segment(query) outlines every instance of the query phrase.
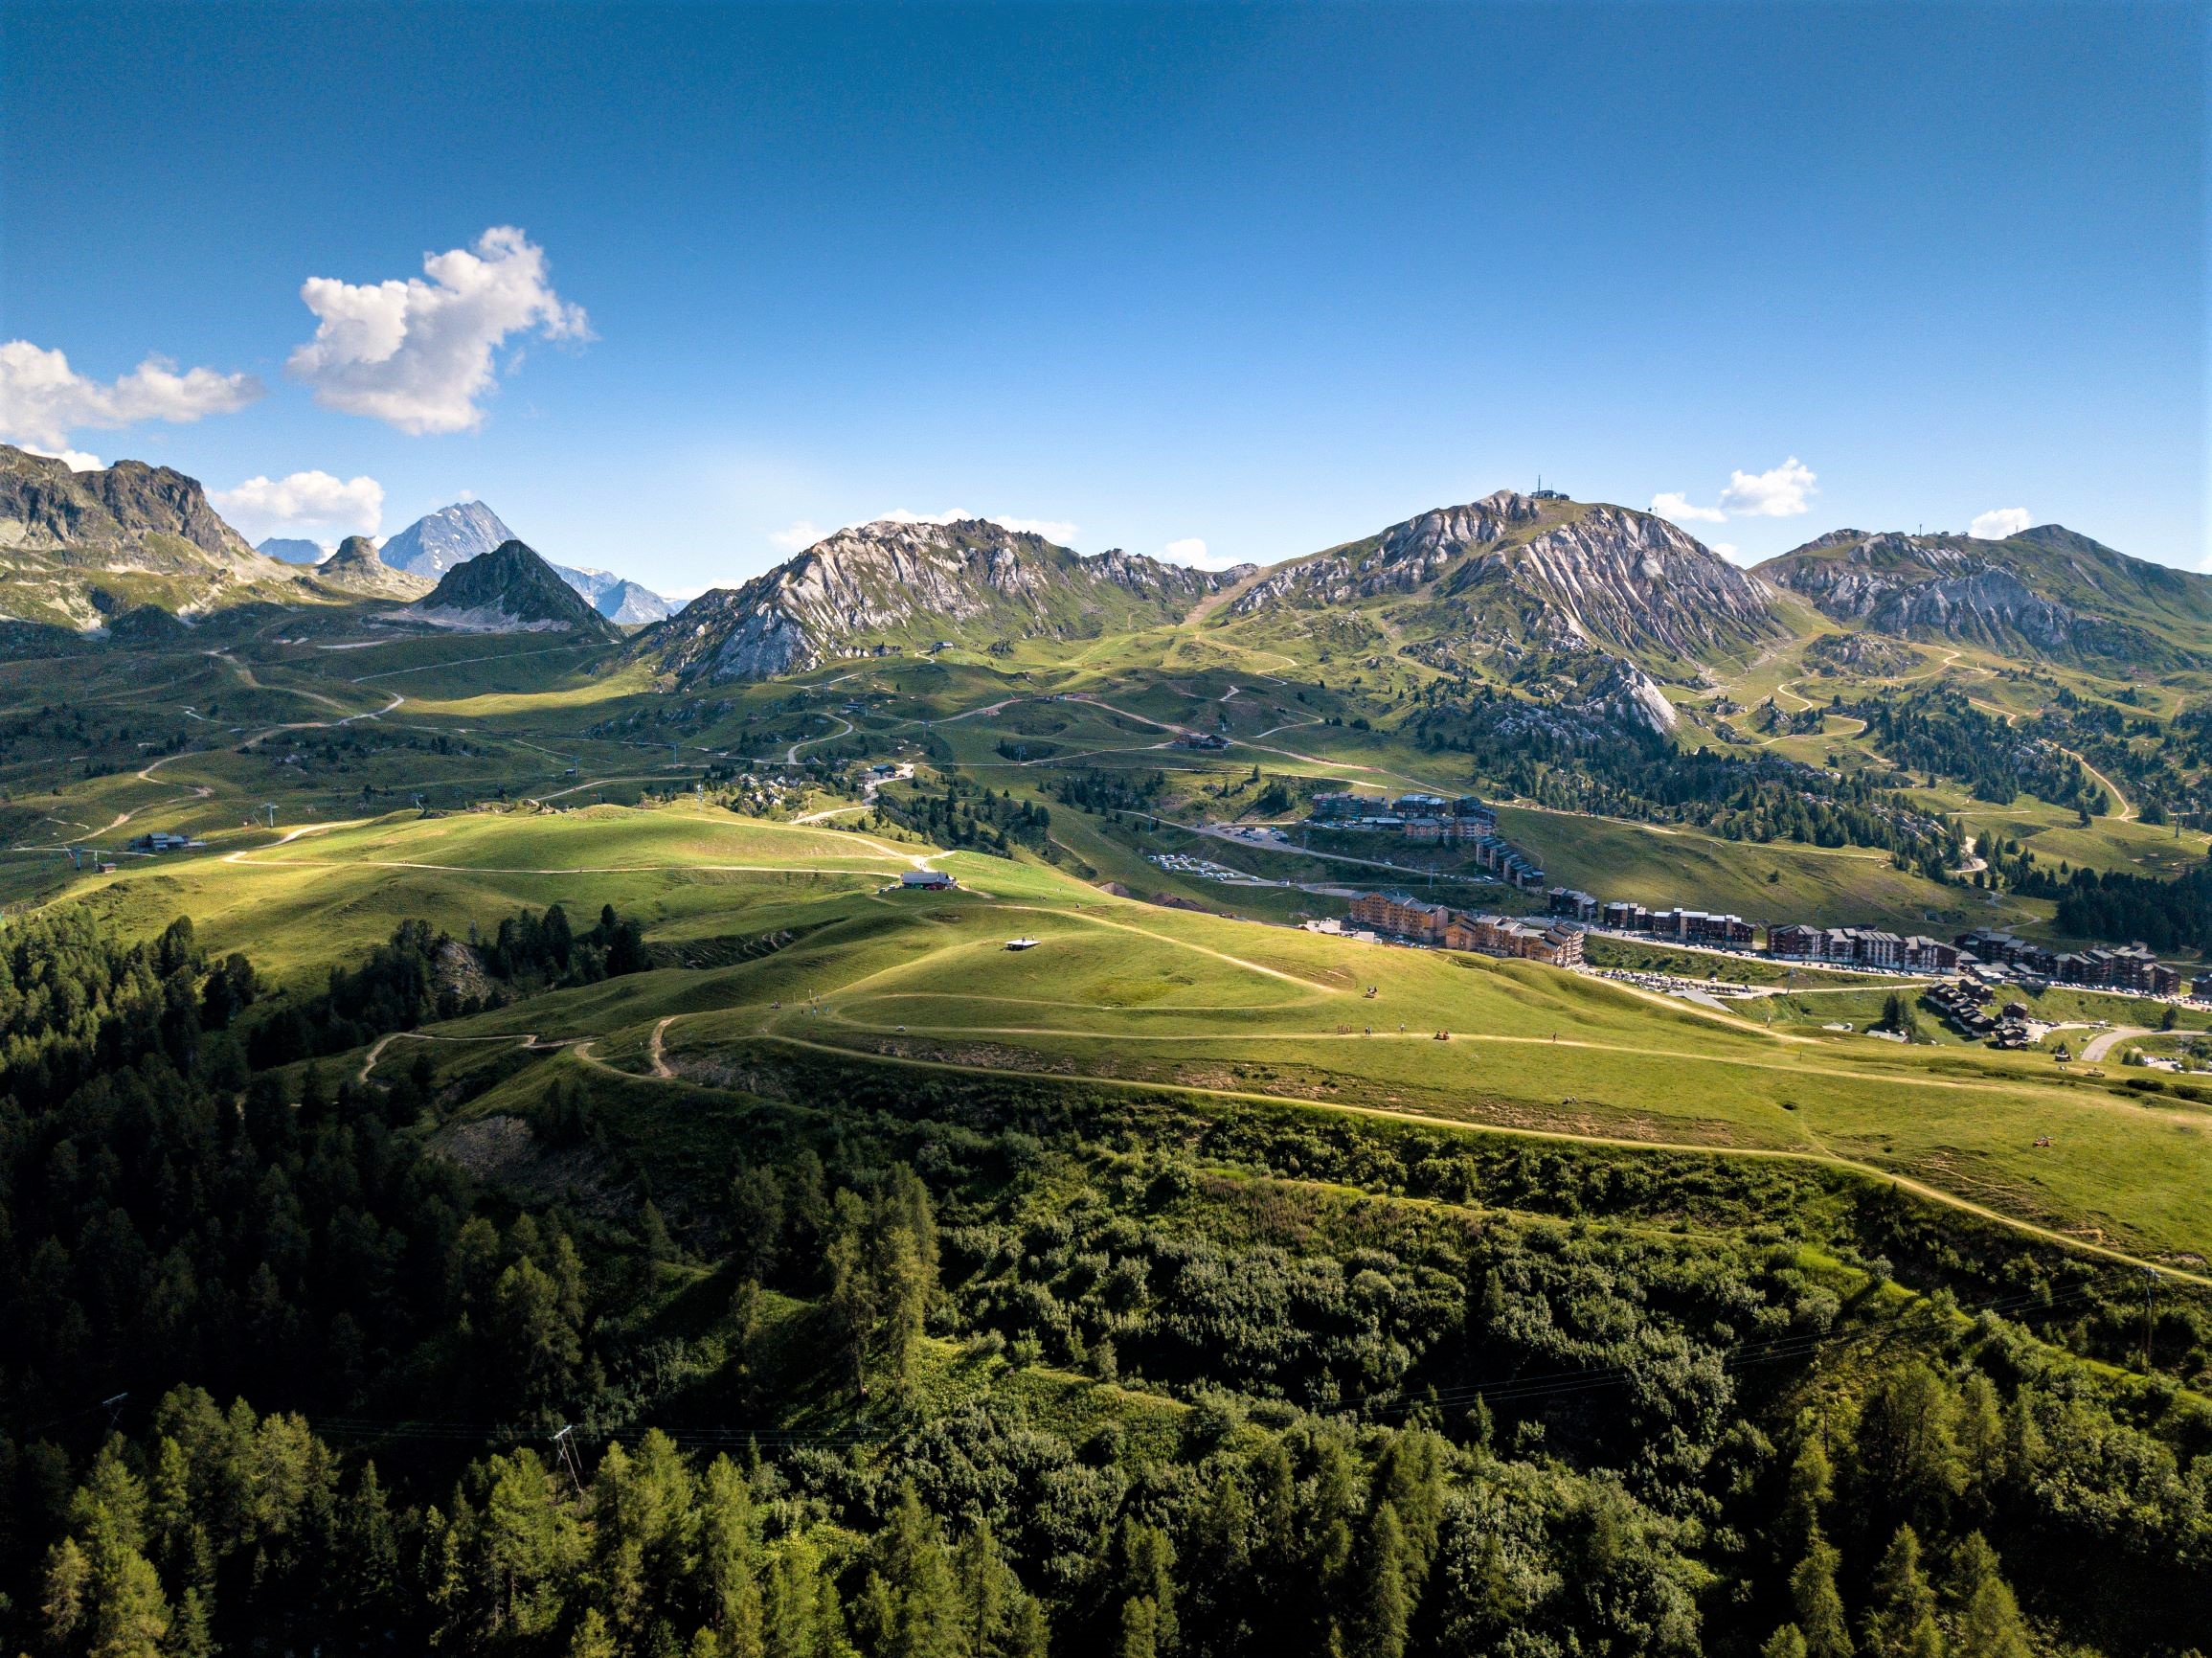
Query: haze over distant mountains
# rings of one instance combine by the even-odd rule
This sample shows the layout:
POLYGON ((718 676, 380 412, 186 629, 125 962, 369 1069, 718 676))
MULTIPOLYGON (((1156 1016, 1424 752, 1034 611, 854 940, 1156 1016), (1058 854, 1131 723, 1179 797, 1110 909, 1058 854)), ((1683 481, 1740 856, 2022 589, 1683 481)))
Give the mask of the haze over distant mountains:
MULTIPOLYGON (((396 569, 436 581, 461 564, 519 539, 485 502, 472 500, 453 504, 426 515, 391 537, 380 550, 385 562, 396 569)), ((670 614, 669 602, 636 582, 608 572, 553 564, 550 566, 602 616, 620 624, 656 623, 670 614)))
POLYGON ((271 536, 257 544, 257 550, 265 556, 287 563, 309 565, 321 563, 329 554, 329 550, 312 539, 271 536))

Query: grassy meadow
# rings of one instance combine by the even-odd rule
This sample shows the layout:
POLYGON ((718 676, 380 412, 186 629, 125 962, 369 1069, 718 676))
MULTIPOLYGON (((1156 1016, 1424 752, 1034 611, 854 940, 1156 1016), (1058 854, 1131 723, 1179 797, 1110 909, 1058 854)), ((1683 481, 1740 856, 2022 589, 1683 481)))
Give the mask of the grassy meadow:
MULTIPOLYGON (((0 666, 6 826, 0 900, 81 903, 135 933, 189 914, 213 950, 249 949, 278 982, 303 990, 414 916, 462 935, 527 906, 635 915, 669 966, 458 1023, 446 1035, 528 1032, 589 1044, 557 1062, 616 1069, 679 1102, 738 1095, 763 1051, 824 1051, 873 1066, 1013 1074, 1435 1121, 1474 1129, 1832 1160, 1884 1171, 2028 1224, 2166 1258, 2212 1253, 2212 1108, 2178 1092, 1945 1041, 1906 1048, 1862 1034, 1887 989, 1805 980, 1723 1012, 1551 969, 1360 943, 1286 924, 1343 909, 1343 891, 1385 883, 1384 871, 1198 835, 1198 825, 1256 815, 1254 771, 1296 787, 1466 788, 1455 756, 1424 756, 1388 731, 1329 722, 1428 671, 1303 623, 1185 626, 1044 648, 832 664, 788 681, 684 693, 538 637, 405 639, 280 615, 172 652, 88 652, 67 709, 53 702, 54 663, 0 666), (951 773, 1050 810, 1053 859, 937 852, 803 765, 809 756, 909 761, 926 787, 951 773), (1159 830, 1062 804, 1055 787, 1071 769, 1162 773, 1159 830), (772 766, 795 779, 780 802, 741 813, 704 794, 743 769, 772 766), (1159 869, 1156 852, 1193 852, 1279 885, 1219 883, 1159 869), (149 827, 203 833, 208 850, 153 860, 120 849, 149 827), (886 890, 924 857, 959 874, 961 891, 933 896, 886 890), (114 874, 73 872, 61 849, 77 843, 119 855, 114 874), (1232 746, 1210 754, 1172 746, 1177 729, 1220 731, 1232 746)), ((1730 842, 1693 831, 1505 806, 1501 826, 1564 882, 1643 901, 1938 933, 1986 920, 2041 921, 2037 908, 1920 879, 1870 850, 1730 842)), ((2174 835, 2115 819, 2084 828, 2022 802, 2001 822, 2044 846, 2143 867, 2174 835)), ((1814 699, 1828 685, 1787 651, 1748 668, 1735 692, 1814 699)), ((2127 1020, 2058 990, 2043 1017, 2127 1020)))

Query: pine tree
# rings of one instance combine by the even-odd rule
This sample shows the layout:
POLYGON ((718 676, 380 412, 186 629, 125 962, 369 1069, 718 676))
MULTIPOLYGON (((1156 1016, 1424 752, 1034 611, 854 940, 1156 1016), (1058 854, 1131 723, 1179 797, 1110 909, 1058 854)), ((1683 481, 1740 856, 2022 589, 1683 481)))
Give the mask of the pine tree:
POLYGON ((904 1487, 888 1521, 871 1544, 872 1569, 865 1606, 865 1637, 872 1658, 931 1658, 962 1651, 963 1611, 951 1559, 935 1518, 922 1506, 912 1484, 904 1487))
POLYGON ((938 1247, 937 1230, 926 1188, 910 1167, 899 1165, 871 1217, 871 1263, 877 1286, 877 1329, 874 1336, 883 1371, 894 1389, 902 1393, 911 1385, 913 1361, 922 1336, 930 1302, 937 1289, 938 1247))
POLYGON ((837 1612, 834 1588, 822 1574, 819 1553, 802 1533, 787 1539, 778 1548, 769 1569, 764 1598, 763 1643, 766 1658, 827 1658, 842 1638, 842 1629, 824 1618, 824 1600, 831 1615, 837 1612))
POLYGON ((1016 1601, 1010 1626, 1004 1649, 1004 1658, 1049 1658, 1050 1633, 1042 1603, 1032 1596, 1024 1594, 1016 1601))
POLYGON ((1924 1362, 1913 1360, 1885 1377, 1868 1395, 1854 1439, 1854 1458, 1869 1507, 1876 1512, 1928 1525, 1939 1523, 1967 1482, 1953 1429, 1957 1404, 1946 1380, 1924 1362))
POLYGON ((831 1201, 824 1254, 828 1283, 826 1301, 836 1350, 857 1394, 865 1394, 869 1351, 877 1318, 877 1290, 869 1266, 866 1235, 867 1212, 859 1196, 848 1190, 840 1190, 831 1201))
POLYGON ((1177 1650, 1180 1632, 1174 1578, 1175 1551, 1164 1530, 1125 1518, 1117 1539, 1120 1560, 1119 1590, 1123 1602, 1122 1626, 1126 1637, 1135 1628, 1149 1650, 1163 1658, 1177 1650), (1132 1624, 1131 1607, 1140 1608, 1132 1624))
POLYGON ((579 1622, 568 1648, 569 1658, 619 1658, 620 1650, 605 1615, 596 1606, 587 1610, 579 1622))
POLYGON ((962 1535, 954 1556, 955 1573, 960 1601, 964 1646, 961 1649, 973 1658, 996 1658, 1004 1650, 1015 1601, 1020 1597, 1019 1584, 1002 1557, 995 1536, 987 1524, 980 1521, 962 1535))
POLYGON ((1872 1605, 1864 1624, 1868 1658, 1943 1658, 1943 1643, 1936 1620, 1936 1597, 1921 1573, 1919 1541, 1909 1526, 1899 1527, 1875 1574, 1872 1605))
POLYGON ((702 1479, 699 1497, 698 1579, 721 1658, 761 1658, 764 1638, 759 1547, 750 1488, 741 1471, 724 1455, 718 1455, 702 1479))
POLYGON ((1802 1442, 1791 1467, 1781 1521, 1781 1538, 1786 1559, 1790 1554, 1803 1555, 1818 1534, 1821 1515, 1832 1489, 1832 1469, 1818 1434, 1808 1433, 1802 1442))
POLYGON ((1804 1636, 1794 1624, 1786 1624, 1776 1628, 1761 1648, 1761 1658, 1807 1658, 1807 1646, 1804 1636))
POLYGON ((1357 1585, 1356 1637, 1352 1648, 1359 1658, 1403 1658, 1411 1611, 1411 1598, 1407 1585, 1410 1563, 1410 1551, 1394 1506, 1386 1500, 1378 1507, 1368 1524, 1361 1551, 1357 1585))
POLYGON ((57 1649, 69 1647, 84 1624, 91 1582, 91 1566, 74 1538, 65 1536, 51 1548, 48 1555, 41 1611, 49 1640, 57 1649))
POLYGON ((1998 1556, 1979 1532, 1975 1532, 1959 1546, 1953 1560, 1950 1593, 1953 1604, 1954 1658, 2030 1658, 2027 1632, 2013 1592, 2003 1578, 1998 1556))
POLYGON ((1816 1533, 1803 1559, 1791 1575, 1790 1585, 1797 1615, 1796 1625, 1802 1636, 1808 1658, 1851 1658, 1854 1649, 1845 1620, 1843 1604, 1836 1583, 1837 1551, 1816 1533))
POLYGON ((365 1464, 351 1499, 346 1506, 340 1528, 343 1571, 346 1579, 344 1602, 350 1616, 365 1619, 394 1604, 398 1592, 398 1538, 374 1463, 365 1464))

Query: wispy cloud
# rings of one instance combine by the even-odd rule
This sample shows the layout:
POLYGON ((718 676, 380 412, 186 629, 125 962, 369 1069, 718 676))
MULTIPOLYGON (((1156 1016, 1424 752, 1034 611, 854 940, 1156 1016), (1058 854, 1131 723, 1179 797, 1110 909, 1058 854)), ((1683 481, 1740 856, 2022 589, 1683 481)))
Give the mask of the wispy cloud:
POLYGON ((112 382, 101 382, 72 370, 64 353, 19 339, 0 344, 0 440, 29 445, 66 459, 70 433, 82 428, 118 428, 149 420, 188 424, 210 415, 237 412, 265 394, 255 376, 197 367, 181 372, 169 359, 148 355, 135 370, 112 382))
POLYGON ((771 544, 783 551, 797 553, 820 541, 825 534, 812 521, 800 518, 783 530, 769 533, 768 539, 771 544))
POLYGON ((1078 526, 1070 521, 1037 519, 1009 516, 995 516, 990 520, 1010 531, 1035 534, 1053 543, 1064 546, 1071 544, 1079 533, 1078 526))
POLYGON ((26 443, 20 445, 26 452, 62 461, 74 471, 81 472, 102 469, 105 464, 98 456, 88 452, 70 448, 51 450, 26 443))
POLYGON ((583 307, 562 300, 550 284, 546 254, 517 228, 501 226, 485 231, 474 247, 423 256, 424 277, 362 284, 313 276, 302 285, 301 299, 319 319, 315 337, 291 352, 286 371, 313 388, 317 402, 339 411, 373 418, 414 436, 474 430, 485 418, 480 400, 498 387, 493 352, 511 336, 533 331, 544 340, 580 342, 593 338, 583 307))
POLYGON ((1678 523, 1726 524, 1733 516, 1788 517, 1808 512, 1812 496, 1817 493, 1817 474, 1793 454, 1780 466, 1756 474, 1733 469, 1714 507, 1693 503, 1685 491, 1663 491, 1653 496, 1649 511, 1678 523))

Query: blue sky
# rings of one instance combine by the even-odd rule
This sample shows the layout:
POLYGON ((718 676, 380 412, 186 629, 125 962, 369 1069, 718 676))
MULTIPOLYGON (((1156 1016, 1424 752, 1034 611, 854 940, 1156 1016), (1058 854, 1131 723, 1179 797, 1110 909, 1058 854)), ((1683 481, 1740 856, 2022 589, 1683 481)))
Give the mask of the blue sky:
POLYGON ((1749 560, 1838 527, 1955 529, 2015 508, 2144 556, 2199 568, 2206 562, 2206 33, 2193 6, 807 7, 0 7, 0 437, 189 470, 252 533, 394 532, 429 508, 477 494, 543 552, 683 592, 757 573, 821 530, 894 511, 969 511, 1057 527, 1076 546, 1266 562, 1538 477, 1581 498, 1666 506, 1694 534, 1749 560))

